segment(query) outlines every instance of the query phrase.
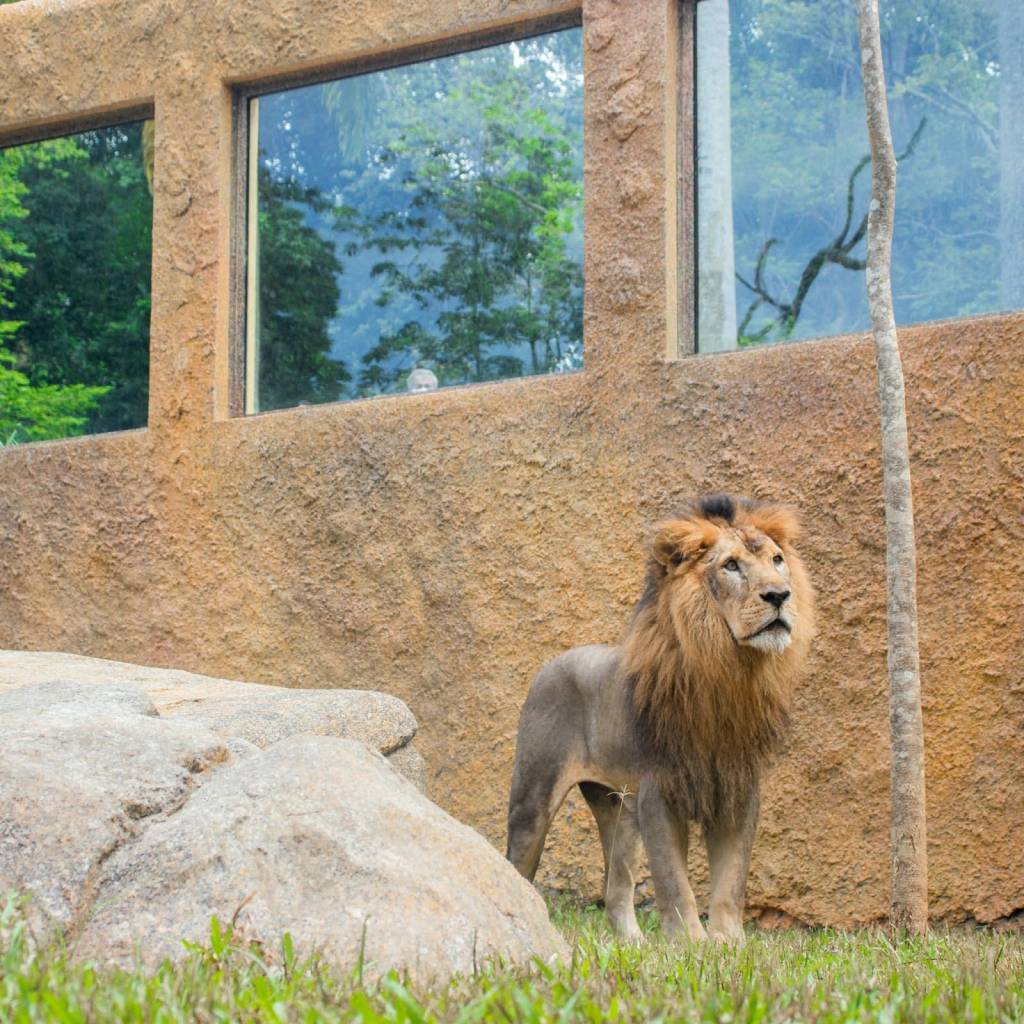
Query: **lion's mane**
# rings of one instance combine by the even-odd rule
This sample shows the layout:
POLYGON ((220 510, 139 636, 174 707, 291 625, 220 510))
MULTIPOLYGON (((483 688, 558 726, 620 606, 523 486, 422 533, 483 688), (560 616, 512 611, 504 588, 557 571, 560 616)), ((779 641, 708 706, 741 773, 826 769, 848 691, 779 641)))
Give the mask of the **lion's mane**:
POLYGON ((736 819, 768 763, 787 737, 792 687, 805 662, 813 632, 813 593, 805 570, 792 544, 799 529, 793 515, 782 507, 719 496, 697 500, 673 518, 685 524, 699 549, 700 537, 722 526, 752 527, 770 536, 783 549, 789 569, 796 616, 790 646, 775 656, 736 643, 696 571, 670 587, 667 567, 656 559, 651 561, 644 591, 624 636, 622 667, 628 682, 632 717, 639 746, 665 797, 685 816, 706 826, 736 819))

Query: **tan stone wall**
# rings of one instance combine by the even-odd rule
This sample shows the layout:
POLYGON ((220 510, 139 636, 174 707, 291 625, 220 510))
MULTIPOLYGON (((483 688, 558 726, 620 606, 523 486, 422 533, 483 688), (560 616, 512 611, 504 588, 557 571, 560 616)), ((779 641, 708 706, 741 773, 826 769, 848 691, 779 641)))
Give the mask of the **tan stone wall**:
MULTIPOLYGON (((750 889, 751 907, 776 907, 807 921, 843 924, 879 919, 887 910, 887 731, 881 490, 872 350, 866 338, 846 338, 726 355, 665 360, 674 343, 674 51, 667 28, 675 0, 586 0, 586 372, 234 419, 227 416, 231 85, 566 9, 548 0, 76 0, 32 0, 0 10, 0 141, 83 114, 152 102, 157 126, 150 423, 147 430, 0 451, 0 646, 53 649, 290 685, 375 687, 401 696, 417 715, 434 798, 500 844, 518 708, 537 665, 572 644, 615 639, 641 584, 643 529, 691 492, 723 488, 793 502, 807 519, 803 551, 820 591, 821 636, 798 700, 791 749, 769 781, 750 889)), ((936 917, 992 921, 1024 907, 1024 671, 1022 667, 1024 538, 1024 314, 923 326, 903 331, 919 531, 922 664, 928 752, 932 908, 936 917)), ((544 883, 594 893, 599 855, 583 808, 572 801, 555 831, 541 872, 544 883)))

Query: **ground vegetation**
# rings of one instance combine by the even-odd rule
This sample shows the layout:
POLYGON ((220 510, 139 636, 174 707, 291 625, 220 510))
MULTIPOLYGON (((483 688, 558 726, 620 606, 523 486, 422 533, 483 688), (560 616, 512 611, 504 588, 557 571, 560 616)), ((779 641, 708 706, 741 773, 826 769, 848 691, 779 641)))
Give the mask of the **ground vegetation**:
POLYGON ((0 917, 0 1020, 77 1022, 150 1021, 351 1022, 413 1024, 432 1022, 604 1022, 695 1021, 769 1024, 798 1021, 838 1022, 1010 1022, 1024 1019, 1024 935, 967 927, 894 941, 882 929, 798 929, 752 934, 743 948, 710 943, 671 946, 660 939, 654 914, 639 915, 647 941, 641 945, 616 943, 596 907, 555 906, 553 917, 573 947, 569 963, 514 970, 483 962, 475 974, 442 983, 416 984, 395 973, 365 984, 358 968, 348 977, 333 976, 317 959, 300 961, 287 939, 279 950, 246 947, 232 932, 229 922, 212 921, 208 943, 193 946, 184 962, 149 973, 116 971, 70 962, 68 951, 52 947, 34 952, 13 901, 0 917))

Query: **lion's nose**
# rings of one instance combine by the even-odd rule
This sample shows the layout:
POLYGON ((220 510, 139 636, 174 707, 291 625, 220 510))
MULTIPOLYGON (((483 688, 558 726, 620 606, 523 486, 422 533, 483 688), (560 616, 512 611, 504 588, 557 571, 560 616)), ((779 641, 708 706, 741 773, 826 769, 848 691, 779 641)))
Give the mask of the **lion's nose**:
POLYGON ((781 608, 782 604, 790 597, 790 590, 769 590, 771 591, 762 592, 760 596, 765 601, 773 606, 777 609, 781 608))

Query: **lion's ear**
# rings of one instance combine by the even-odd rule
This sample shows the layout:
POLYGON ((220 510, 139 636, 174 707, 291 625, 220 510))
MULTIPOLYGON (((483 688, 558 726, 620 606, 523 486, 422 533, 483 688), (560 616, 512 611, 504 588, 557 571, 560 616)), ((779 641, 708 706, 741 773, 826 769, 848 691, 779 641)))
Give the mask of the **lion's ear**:
POLYGON ((685 555, 679 546, 677 538, 674 533, 663 526, 655 536, 652 547, 652 554, 655 560, 665 567, 674 564, 679 564, 685 559, 685 555))
POLYGON ((706 520, 672 520, 662 524, 657 530, 652 546, 652 554, 655 560, 664 566, 677 565, 712 546, 718 538, 719 532, 715 526, 706 520))
POLYGON ((767 505, 753 509, 750 513, 750 520, 754 526, 773 540, 776 544, 781 545, 795 541, 800 532, 800 524, 794 512, 785 506, 777 505, 767 505))

